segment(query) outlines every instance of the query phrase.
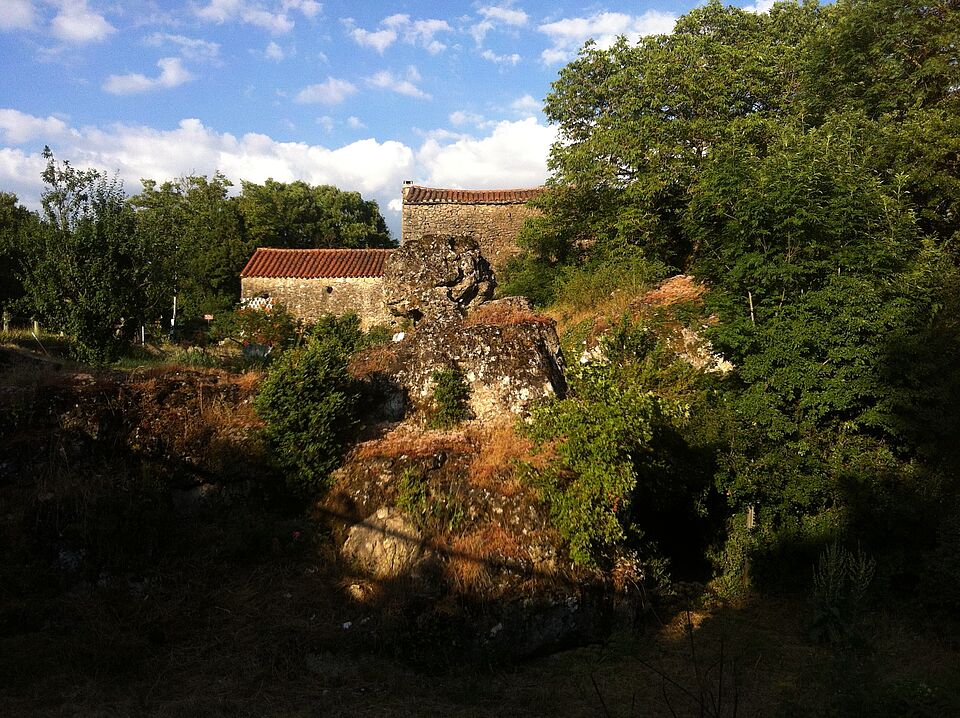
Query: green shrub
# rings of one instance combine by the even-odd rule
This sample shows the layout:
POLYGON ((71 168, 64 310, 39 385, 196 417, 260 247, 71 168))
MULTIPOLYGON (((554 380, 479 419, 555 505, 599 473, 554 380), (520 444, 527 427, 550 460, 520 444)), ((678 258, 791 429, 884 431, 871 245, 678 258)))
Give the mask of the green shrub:
POLYGON ((534 256, 524 253, 510 258, 498 275, 498 296, 523 296, 530 300, 533 305, 541 307, 551 304, 556 299, 556 281, 559 271, 557 266, 534 256))
POLYGON ((350 354, 360 345, 362 338, 356 317, 330 317, 319 322, 311 331, 306 345, 284 353, 274 362, 255 402, 256 410, 267 425, 266 432, 279 463, 292 472, 288 477, 292 487, 305 494, 311 494, 321 488, 332 470, 336 468, 357 425, 358 386, 346 370, 350 354))
POLYGON ((415 469, 408 467, 402 471, 398 481, 396 501, 397 507, 416 519, 425 515, 427 508, 427 489, 424 476, 415 469))
POLYGON ((291 346, 296 343, 301 329, 298 320, 291 315, 283 305, 278 304, 268 309, 258 309, 250 307, 242 307, 232 312, 218 315, 214 322, 212 333, 215 340, 228 338, 245 346, 256 345, 271 347, 277 350, 291 346))
POLYGON ((661 262, 647 259, 639 248, 633 247, 598 250, 583 264, 564 267, 558 274, 556 280, 556 303, 582 309, 593 307, 616 292, 624 292, 628 294, 640 294, 670 274, 669 268, 661 262))
POLYGON ((625 539, 633 516, 633 504, 641 465, 652 457, 655 440, 670 417, 681 415, 680 404, 664 401, 636 384, 622 385, 605 366, 582 369, 578 384, 578 396, 556 401, 536 412, 528 433, 540 445, 549 444, 555 455, 543 469, 526 466, 521 475, 536 487, 549 507, 553 524, 569 545, 571 557, 579 564, 591 565, 625 539))
POLYGON ((433 388, 432 405, 428 420, 428 427, 432 429, 449 429, 470 417, 468 404, 470 391, 462 372, 455 368, 446 368, 434 372, 432 376, 433 388))
POLYGON ((809 629, 811 636, 820 642, 836 642, 853 638, 860 607, 875 574, 876 562, 861 551, 852 552, 835 543, 823 550, 814 568, 813 583, 814 616, 809 629))

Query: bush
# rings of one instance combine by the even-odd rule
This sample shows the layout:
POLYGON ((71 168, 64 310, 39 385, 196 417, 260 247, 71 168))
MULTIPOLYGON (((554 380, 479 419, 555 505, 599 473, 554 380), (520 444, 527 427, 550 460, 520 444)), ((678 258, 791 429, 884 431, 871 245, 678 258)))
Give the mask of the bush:
POLYGON ((357 414, 359 387, 346 370, 350 355, 363 341, 356 317, 328 317, 317 324, 310 332, 306 345, 284 353, 272 366, 255 402, 255 408, 267 425, 266 432, 279 463, 293 473, 287 478, 292 487, 302 494, 311 494, 321 488, 329 475, 338 465, 358 423, 357 414))
POLYGON ((536 306, 541 307, 551 304, 556 298, 556 280, 559 270, 557 266, 529 254, 521 254, 510 258, 498 276, 498 296, 524 296, 536 306))
POLYGON ((433 405, 427 421, 429 429, 449 429, 469 418, 469 408, 468 404, 470 391, 462 373, 454 367, 435 371, 432 376, 433 386, 433 405))
POLYGON ((584 309, 596 306, 616 292, 623 292, 627 294, 640 294, 646 291, 654 284, 670 275, 669 267, 660 262, 647 259, 639 248, 633 247, 612 249, 597 249, 586 263, 563 268, 556 278, 556 300, 558 304, 584 309))
POLYGON ((820 556, 813 573, 813 594, 815 614, 809 630, 814 639, 824 642, 838 642, 852 637, 861 604, 874 577, 877 562, 859 550, 854 553, 835 543, 827 547, 820 556))
POLYGON ((232 312, 216 316, 213 331, 214 338, 219 339, 228 338, 246 347, 252 344, 280 349, 294 345, 300 333, 299 322, 280 304, 268 309, 258 309, 250 307, 242 307, 232 312))

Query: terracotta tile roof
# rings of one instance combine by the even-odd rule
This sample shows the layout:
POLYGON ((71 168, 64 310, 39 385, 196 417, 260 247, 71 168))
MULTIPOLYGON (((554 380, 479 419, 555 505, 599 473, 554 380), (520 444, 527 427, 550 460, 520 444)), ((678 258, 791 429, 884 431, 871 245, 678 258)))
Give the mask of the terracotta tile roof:
POLYGON ((292 249, 258 248, 241 272, 241 277, 278 278, 367 278, 383 276, 385 259, 394 250, 384 249, 292 249))
POLYGON ((470 204, 517 204, 524 203, 535 198, 545 190, 541 187, 522 189, 476 190, 443 189, 422 187, 414 185, 405 185, 403 193, 403 204, 432 204, 447 203, 470 204))

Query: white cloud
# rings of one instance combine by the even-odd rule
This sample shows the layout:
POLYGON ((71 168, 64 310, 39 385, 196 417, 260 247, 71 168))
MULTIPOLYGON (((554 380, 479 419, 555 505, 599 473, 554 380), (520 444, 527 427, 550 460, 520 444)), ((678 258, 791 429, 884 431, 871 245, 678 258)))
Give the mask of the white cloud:
POLYGON ((87 0, 55 0, 58 12, 51 22, 51 31, 54 36, 62 41, 81 44, 85 43, 102 41, 117 30, 106 20, 104 16, 91 10, 87 5, 87 0))
POLYGON ((541 53, 542 60, 547 64, 570 61, 585 41, 592 38, 601 49, 610 47, 615 41, 617 37, 623 35, 631 42, 635 42, 642 36, 668 33, 672 31, 677 18, 675 14, 649 10, 642 15, 633 16, 622 13, 606 12, 587 17, 567 18, 538 26, 539 30, 550 38, 552 46, 541 53))
POLYGON ((386 89, 396 93, 419 99, 431 99, 430 95, 419 88, 414 84, 422 80, 415 66, 408 66, 405 78, 396 75, 388 70, 378 72, 366 79, 369 85, 382 89, 386 89))
POLYGON ((481 125, 484 121, 484 117, 477 113, 457 110, 451 113, 448 117, 449 121, 455 126, 460 126, 468 124, 481 125))
POLYGON ((140 73, 132 73, 124 75, 111 75, 104 82, 102 89, 109 93, 118 95, 135 94, 159 88, 172 88, 193 80, 194 76, 183 66, 180 58, 169 57, 160 59, 157 64, 161 72, 156 78, 150 78, 140 73))
POLYGON ((515 53, 504 55, 499 55, 488 49, 481 52, 481 57, 496 64, 514 66, 521 61, 521 57, 519 54, 515 53))
POLYGON ((265 49, 265 56, 269 59, 278 62, 282 61, 285 56, 283 49, 275 42, 271 41, 265 49))
POLYGON ((184 58, 197 62, 218 62, 220 47, 219 43, 178 35, 156 32, 144 39, 148 46, 160 47, 166 45, 172 45, 179 48, 180 53, 184 58))
POLYGON ((316 123, 322 127, 326 131, 324 132, 330 133, 334 128, 336 123, 333 117, 327 116, 321 116, 316 119, 316 123))
POLYGON ((384 18, 379 24, 380 29, 373 31, 355 27, 352 19, 348 18, 344 22, 350 36, 357 44, 375 49, 382 54, 392 44, 399 39, 408 44, 421 47, 431 54, 437 54, 446 49, 446 45, 437 39, 438 34, 452 31, 452 27, 444 20, 435 19, 413 20, 406 14, 397 14, 384 18))
POLYGON ((511 104, 511 110, 516 114, 527 117, 536 115, 541 109, 541 103, 534 98, 530 94, 526 94, 514 100, 511 104))
POLYGON ((508 25, 519 27, 526 25, 529 16, 523 10, 500 6, 487 6, 479 8, 478 13, 492 21, 508 25))
POLYGON ((417 155, 418 162, 426 171, 425 182, 433 186, 483 188, 536 186, 543 183, 548 176, 547 161, 550 147, 556 138, 556 128, 539 124, 534 117, 514 122, 504 121, 498 123, 490 135, 483 138, 462 138, 445 145, 433 138, 424 142, 417 155))
POLYGON ((30 0, 5 0, 3 10, 0 14, 0 30, 26 29, 33 27, 35 19, 35 12, 30 0))
MULTIPOLYGON (((395 233, 399 230, 400 190, 403 180, 410 179, 432 186, 489 188, 537 186, 547 178, 547 156, 557 131, 531 118, 514 122, 498 122, 487 136, 475 137, 443 131, 429 133, 418 149, 396 141, 365 139, 334 148, 297 142, 280 142, 265 135, 252 133, 241 136, 217 132, 196 119, 184 119, 173 129, 166 130, 137 125, 116 124, 75 130, 56 118, 34 117, 12 109, 0 110, 0 141, 7 143, 41 138, 52 147, 57 157, 70 160, 76 168, 92 167, 118 173, 130 195, 139 191, 140 177, 163 181, 190 174, 210 174, 219 169, 239 187, 240 179, 262 182, 271 177, 282 182, 302 180, 312 184, 332 184, 377 200, 395 233)), ((39 152, 29 153, 17 147, 0 147, 0 187, 15 192, 26 205, 38 209, 42 183, 39 177, 46 164, 39 152)))
POLYGON ((3 142, 14 144, 22 144, 35 139, 46 142, 65 137, 72 134, 64 121, 51 115, 45 118, 37 117, 12 109, 0 109, 0 136, 3 142))
POLYGON ((757 2, 741 7, 744 11, 752 13, 766 13, 771 10, 776 0, 757 0, 757 2))
POLYGON ((478 14, 485 19, 469 27, 469 31, 479 47, 489 32, 499 25, 504 25, 517 28, 527 25, 529 17, 523 10, 509 7, 513 4, 508 2, 505 6, 483 6, 478 9, 478 14))
POLYGON ((284 0, 280 2, 267 3, 254 0, 210 0, 207 5, 194 8, 195 15, 218 24, 230 21, 236 21, 260 27, 274 34, 283 34, 292 30, 296 24, 290 16, 291 11, 296 10, 306 17, 312 19, 322 11, 322 4, 313 0, 284 0))
POLYGON ((321 13, 323 5, 315 0, 284 0, 283 5, 283 10, 293 9, 297 9, 306 17, 312 19, 321 13))
POLYGON ((348 81, 329 77, 325 82, 307 86, 300 91, 295 98, 297 103, 316 103, 330 105, 339 104, 357 92, 357 87, 348 81))
POLYGON ((368 31, 361 28, 355 28, 350 31, 350 35, 358 45, 369 47, 376 50, 381 54, 391 45, 397 40, 397 33, 393 30, 389 29, 385 29, 377 31, 368 31))
POLYGON ((347 118, 346 122, 349 127, 355 129, 361 129, 366 127, 366 126, 361 119, 355 116, 351 116, 347 118))

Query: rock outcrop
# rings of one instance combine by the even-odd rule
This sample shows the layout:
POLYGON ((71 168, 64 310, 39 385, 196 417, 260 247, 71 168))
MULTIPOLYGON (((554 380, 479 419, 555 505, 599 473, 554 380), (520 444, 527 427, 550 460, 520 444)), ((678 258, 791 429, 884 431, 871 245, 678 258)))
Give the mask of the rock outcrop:
POLYGON ((412 320, 416 325, 424 319, 432 322, 461 318, 472 308, 492 298, 495 283, 493 272, 484 258, 476 241, 468 237, 428 235, 405 244, 391 254, 385 265, 384 286, 385 301, 390 313, 412 320))
POLYGON ((362 522, 352 527, 342 549, 342 556, 374 578, 383 579, 397 578, 410 572, 422 556, 422 538, 415 524, 406 514, 394 507, 382 507, 362 522))
MULTIPOLYGON (((391 311, 414 321, 415 329, 387 348, 379 348, 354 363, 365 368, 357 373, 374 387, 394 387, 394 394, 402 394, 407 409, 427 409, 434 389, 433 380, 436 371, 453 368, 463 375, 470 390, 469 409, 474 418, 483 421, 507 414, 524 414, 537 402, 565 392, 563 362, 554 320, 534 314, 526 301, 511 299, 491 301, 495 280, 475 241, 468 237, 430 236, 410 241, 391 255, 385 267, 385 291, 391 311)), ((380 404, 398 406, 397 395, 383 395, 380 404)))

